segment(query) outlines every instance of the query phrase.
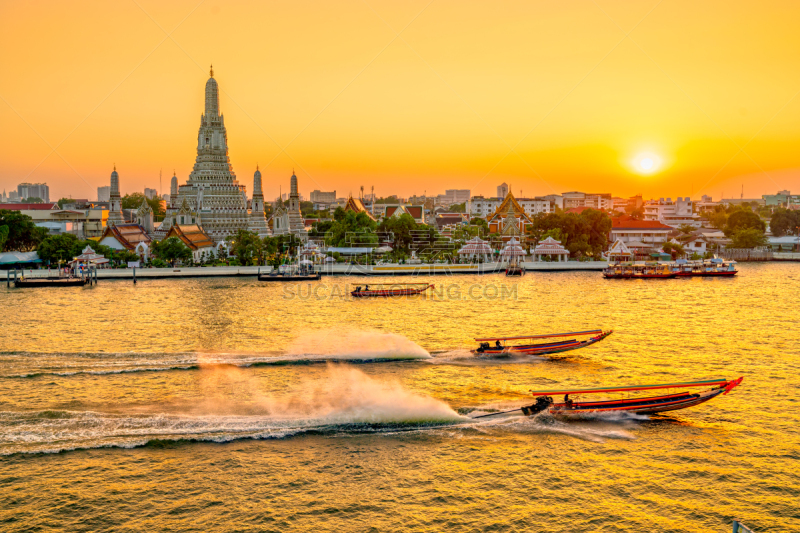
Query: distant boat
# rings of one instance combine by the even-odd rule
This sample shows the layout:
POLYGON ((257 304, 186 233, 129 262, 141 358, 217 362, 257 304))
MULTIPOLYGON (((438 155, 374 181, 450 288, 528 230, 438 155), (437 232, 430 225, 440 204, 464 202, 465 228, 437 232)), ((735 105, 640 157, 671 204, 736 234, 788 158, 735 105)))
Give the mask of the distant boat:
POLYGON ((529 416, 546 411, 555 416, 562 417, 578 417, 600 413, 629 412, 635 414, 646 415, 683 409, 704 403, 722 394, 726 394, 742 382, 743 377, 733 380, 717 379, 689 382, 596 388, 574 388, 532 391, 531 394, 538 399, 535 404, 508 411, 487 414, 474 418, 479 418, 518 411, 529 416), (587 401, 577 400, 569 397, 591 394, 633 393, 646 390, 699 388, 700 386, 709 388, 698 393, 683 391, 664 395, 644 397, 632 397, 595 401, 587 401), (555 402, 553 396, 564 394, 564 399, 560 402, 555 402))
POLYGON ((624 263, 612 265, 602 271, 605 279, 671 279, 675 278, 679 275, 671 269, 669 265, 656 263, 624 263))
POLYGON ((480 356, 508 357, 515 354, 526 355, 542 355, 563 352, 582 348, 601 341, 613 332, 613 330, 605 331, 599 329, 593 330, 565 333, 503 337, 476 338, 475 341, 480 343, 479 347, 472 352, 480 356), (567 339, 542 343, 533 342, 542 339, 566 338, 567 339), (509 341, 529 341, 521 344, 508 344, 509 341), (576 340, 582 336, 591 336, 586 340, 576 340))
POLYGON ((714 258, 707 261, 696 261, 690 262, 684 259, 677 260, 672 267, 672 271, 679 277, 732 277, 738 274, 735 261, 730 261, 726 262, 722 259, 718 258, 714 258))
POLYGON ((511 265, 506 268, 505 275, 508 276, 524 276, 525 272, 524 268, 520 265, 511 265))
POLYGON ((383 297, 402 296, 417 295, 430 289, 434 288, 434 284, 422 283, 405 283, 383 284, 376 284, 370 283, 364 285, 363 290, 361 286, 357 286, 355 290, 351 292, 351 296, 359 298, 368 297, 383 297))

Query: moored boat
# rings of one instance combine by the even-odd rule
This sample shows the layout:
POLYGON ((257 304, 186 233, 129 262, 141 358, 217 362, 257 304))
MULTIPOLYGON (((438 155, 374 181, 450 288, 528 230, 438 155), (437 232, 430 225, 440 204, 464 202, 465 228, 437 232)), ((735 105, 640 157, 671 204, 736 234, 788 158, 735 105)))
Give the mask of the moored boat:
POLYGON ((689 261, 681 259, 677 260, 671 269, 674 274, 678 277, 732 277, 738 274, 735 261, 725 261, 719 258, 714 258, 706 261, 689 261))
POLYGON ((672 279, 678 276, 667 264, 649 263, 623 263, 612 265, 602 271, 605 279, 672 279))
POLYGON ((474 340, 480 343, 479 347, 472 352, 480 356, 507 357, 514 355, 542 355, 563 352, 585 347, 600 341, 611 334, 613 330, 605 331, 598 329, 593 330, 565 333, 503 337, 478 338, 474 340), (563 339, 547 342, 534 342, 542 339, 563 339), (510 341, 527 341, 520 344, 508 344, 510 341), (578 340, 578 337, 589 336, 587 340, 578 340))
POLYGON ((358 286, 351 292, 351 296, 360 298, 365 297, 381 297, 404 296, 417 295, 435 287, 433 284, 423 283, 394 283, 392 284, 365 284, 364 288, 358 286))

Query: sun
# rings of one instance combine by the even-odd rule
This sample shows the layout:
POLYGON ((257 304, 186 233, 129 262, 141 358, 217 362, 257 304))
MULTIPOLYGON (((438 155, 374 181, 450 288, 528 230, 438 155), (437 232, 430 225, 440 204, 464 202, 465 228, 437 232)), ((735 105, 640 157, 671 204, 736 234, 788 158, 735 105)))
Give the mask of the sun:
POLYGON ((662 162, 660 157, 651 153, 641 153, 634 158, 633 163, 633 167, 636 172, 643 175, 647 175, 655 173, 660 169, 662 162))

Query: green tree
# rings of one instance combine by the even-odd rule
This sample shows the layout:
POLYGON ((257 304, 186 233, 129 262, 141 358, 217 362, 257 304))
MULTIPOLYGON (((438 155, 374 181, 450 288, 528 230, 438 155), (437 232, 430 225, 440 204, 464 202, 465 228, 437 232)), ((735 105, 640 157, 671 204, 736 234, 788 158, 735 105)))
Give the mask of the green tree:
POLYGON ((157 197, 151 199, 145 197, 143 193, 135 192, 126 195, 121 198, 121 207, 124 209, 138 209, 142 204, 145 199, 153 212, 154 216, 165 216, 165 209, 161 199, 157 197))
POLYGON ((752 228, 739 230, 733 233, 731 237, 732 242, 730 246, 732 248, 745 248, 749 249, 767 245, 767 239, 762 230, 752 228))
POLYGON ((407 255, 411 254, 411 246, 414 240, 414 233, 418 226, 414 218, 409 213, 405 213, 396 218, 394 216, 383 219, 378 227, 378 231, 382 234, 387 236, 393 244, 393 251, 407 255))
POLYGON ((707 218, 712 226, 713 227, 720 230, 725 230, 728 220, 728 215, 724 209, 720 209, 708 214, 707 218))
POLYGON ((160 259, 170 263, 173 267, 177 260, 187 261, 191 260, 192 256, 191 249, 187 246, 177 237, 172 237, 159 241, 153 243, 152 248, 153 254, 160 259))
POLYGON ((62 198, 57 201, 59 208, 63 209, 63 206, 66 204, 71 203, 74 201, 70 198, 62 198))
POLYGON ((785 209, 777 209, 772 215, 770 222, 770 229, 773 235, 777 237, 788 235, 795 235, 800 225, 800 211, 796 211, 785 209))
POLYGON ((329 220, 322 221, 314 222, 310 231, 309 232, 309 236, 316 237, 324 237, 331 229, 335 221, 329 220))
POLYGON ((74 234, 60 234, 58 235, 51 235, 42 240, 37 249, 38 255, 42 261, 54 264, 60 261, 69 261, 75 256, 74 252, 79 240, 74 234))
POLYGON ((662 246, 663 252, 672 255, 673 259, 677 259, 685 254, 684 246, 670 241, 668 241, 662 246))
POLYGON ((33 222, 32 218, 17 211, 13 211, 0 209, 0 226, 8 226, 8 231, 2 251, 30 251, 35 249, 48 233, 47 229, 36 226, 33 222))
POLYGON ((590 256, 597 256, 606 248, 609 234, 612 226, 611 218, 605 212, 591 209, 587 209, 579 214, 566 212, 560 212, 545 214, 540 214, 532 218, 533 223, 528 232, 532 240, 536 243, 550 236, 559 241, 568 250, 573 257, 590 256))
POLYGON ((267 264, 277 267, 285 260, 295 257, 298 249, 303 244, 299 237, 293 234, 282 234, 284 235, 268 236, 263 239, 263 246, 264 254, 267 264))
POLYGON ((230 250, 241 265, 245 266, 253 264, 260 265, 264 260, 265 252, 264 242, 260 239, 256 233, 243 229, 239 229, 235 235, 231 236, 227 239, 230 244, 230 250))
POLYGON ((458 204, 453 204, 449 207, 448 212, 457 213, 466 213, 466 205, 465 203, 462 203, 458 204))
POLYGON ((472 218, 469 223, 472 226, 478 226, 481 230, 481 235, 488 235, 489 229, 488 222, 483 218, 472 218))
POLYGON ((330 246, 343 247, 362 246, 376 244, 378 241, 378 237, 375 232, 376 228, 376 222, 369 217, 366 213, 360 212, 356 214, 352 211, 345 212, 342 208, 338 208, 334 214, 334 221, 329 230, 325 236, 325 243, 330 246))
POLYGON ((748 207, 739 209, 730 214, 724 231, 727 236, 731 236, 738 231, 749 229, 754 229, 759 230, 762 234, 765 230, 766 226, 759 216, 748 207))
POLYGON ((37 197, 29 197, 21 200, 21 203, 44 203, 44 199, 37 197))
POLYGON ((8 238, 9 234, 10 231, 8 226, 6 225, 2 225, 4 226, 0 226, 0 250, 4 250, 5 243, 8 238))

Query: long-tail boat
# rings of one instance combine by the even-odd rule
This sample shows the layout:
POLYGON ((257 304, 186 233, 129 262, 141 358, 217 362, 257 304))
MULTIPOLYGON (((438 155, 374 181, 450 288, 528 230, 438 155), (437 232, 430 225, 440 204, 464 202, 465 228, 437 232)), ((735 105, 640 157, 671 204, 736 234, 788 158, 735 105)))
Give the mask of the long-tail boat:
POLYGON ((351 292, 351 296, 359 298, 366 297, 381 297, 404 296, 417 295, 435 287, 433 284, 423 283, 401 283, 379 284, 370 283, 363 286, 358 286, 351 292))
POLYGON ((503 337, 475 338, 475 341, 480 343, 479 347, 472 352, 480 356, 508 357, 515 355, 542 355, 563 352, 585 347, 600 341, 611 334, 613 330, 605 331, 598 329, 585 331, 539 335, 530 335, 503 337), (548 342, 534 342, 543 339, 561 339, 548 342), (527 341, 520 344, 507 344, 511 341, 527 341), (587 340, 578 340, 578 337, 584 337, 589 336, 587 340))
POLYGON ((533 405, 521 407, 513 410, 483 415, 477 418, 518 411, 530 416, 546 411, 556 417, 578 417, 600 413, 627 412, 644 415, 683 409, 704 403, 722 394, 725 395, 742 382, 743 377, 731 380, 719 379, 661 384, 591 388, 576 388, 530 391, 537 400, 533 405), (702 388, 707 389, 700 392, 683 391, 655 396, 639 397, 631 397, 630 393, 651 390, 702 388), (613 393, 629 393, 628 397, 595 401, 585 401, 569 397, 590 394, 611 394, 613 393), (559 402, 554 401, 553 396, 564 394, 564 399, 559 402))

